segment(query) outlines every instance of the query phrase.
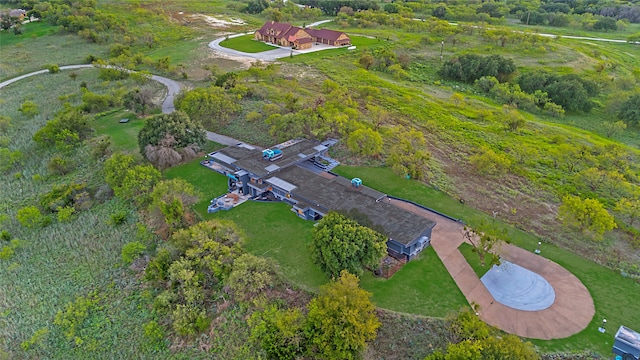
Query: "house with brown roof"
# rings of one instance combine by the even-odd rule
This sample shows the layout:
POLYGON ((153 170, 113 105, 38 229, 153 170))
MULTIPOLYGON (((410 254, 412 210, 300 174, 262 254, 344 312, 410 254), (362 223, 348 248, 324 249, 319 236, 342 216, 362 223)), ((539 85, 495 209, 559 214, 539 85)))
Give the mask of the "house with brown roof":
POLYGON ((271 21, 264 24, 260 29, 255 32, 254 37, 257 40, 292 48, 295 49, 307 49, 312 47, 313 43, 320 44, 325 44, 335 46, 343 46, 351 44, 349 36, 342 32, 326 29, 300 28, 287 23, 280 23, 271 21))

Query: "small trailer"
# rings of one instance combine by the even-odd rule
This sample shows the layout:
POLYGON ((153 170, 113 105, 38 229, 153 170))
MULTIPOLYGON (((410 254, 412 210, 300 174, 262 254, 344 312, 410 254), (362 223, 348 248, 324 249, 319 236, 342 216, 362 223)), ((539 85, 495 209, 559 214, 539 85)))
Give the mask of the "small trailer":
POLYGON ((633 330, 624 326, 620 326, 614 338, 613 353, 622 357, 623 360, 640 360, 640 333, 633 330))

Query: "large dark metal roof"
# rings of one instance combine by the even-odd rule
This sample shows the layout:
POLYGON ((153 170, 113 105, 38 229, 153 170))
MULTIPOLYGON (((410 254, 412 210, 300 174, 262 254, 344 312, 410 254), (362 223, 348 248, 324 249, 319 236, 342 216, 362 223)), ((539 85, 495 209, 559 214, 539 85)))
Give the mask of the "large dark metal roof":
POLYGON ((362 185, 357 188, 353 187, 350 180, 339 176, 320 176, 300 167, 294 166, 278 172, 278 178, 296 186, 292 193, 294 199, 299 200, 324 213, 326 209, 335 210, 347 210, 356 209, 360 212, 366 214, 373 223, 382 227, 388 237, 400 243, 407 245, 415 240, 427 229, 435 226, 435 222, 401 209, 390 204, 386 195, 378 191, 362 185))

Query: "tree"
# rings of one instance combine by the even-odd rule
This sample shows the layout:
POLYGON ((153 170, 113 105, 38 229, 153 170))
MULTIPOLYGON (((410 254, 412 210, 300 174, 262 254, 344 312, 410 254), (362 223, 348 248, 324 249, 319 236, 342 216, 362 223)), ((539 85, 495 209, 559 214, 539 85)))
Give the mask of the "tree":
POLYGON ((495 226, 489 226, 485 224, 480 224, 480 226, 474 228, 465 226, 463 230, 463 238, 473 246, 473 252, 477 253, 479 257, 482 266, 488 265, 489 268, 495 265, 500 265, 500 247, 503 242, 498 235, 499 232, 495 226))
POLYGON ((305 318, 299 309, 293 308, 282 310, 273 305, 260 312, 254 312, 247 321, 251 330, 250 338, 261 345, 262 349, 266 352, 269 359, 276 360, 294 360, 299 358, 306 350, 306 340, 304 332, 304 328, 305 318))
POLYGON ((356 359, 366 346, 366 342, 376 338, 376 330, 381 325, 375 314, 375 308, 370 299, 371 293, 359 288, 359 279, 355 276, 346 271, 342 271, 339 278, 335 281, 321 287, 320 294, 308 304, 308 313, 306 327, 306 332, 310 346, 310 352, 318 358, 329 359, 343 359, 347 360, 356 359))
POLYGON ((469 160, 480 174, 497 176, 506 174, 511 166, 511 161, 507 154, 494 152, 492 149, 484 148, 480 152, 470 157, 469 160))
POLYGON ((147 205, 150 200, 149 196, 155 185, 161 178, 161 173, 151 165, 147 164, 148 165, 138 165, 127 170, 123 180, 119 187, 114 188, 115 195, 124 199, 135 201, 137 204, 142 206, 147 205))
POLYGON ((447 12, 447 7, 442 5, 439 6, 432 10, 432 15, 440 19, 445 19, 447 12))
POLYGON ((628 98, 621 106, 620 110, 617 115, 618 118, 626 122, 627 124, 640 126, 640 94, 635 94, 628 98))
POLYGON ((364 69, 369 70, 374 63, 375 63, 375 59, 374 58, 371 54, 367 53, 363 53, 359 60, 359 63, 364 69))
POLYGON ((330 277, 338 276, 343 269, 352 273, 361 274, 364 267, 377 269, 386 252, 386 245, 387 237, 369 228, 360 225, 355 221, 347 218, 335 212, 330 212, 314 227, 311 245, 311 258, 330 277))
POLYGON ((153 106, 153 93, 151 89, 145 87, 141 89, 137 87, 126 93, 123 97, 123 104, 126 108, 139 114, 145 115, 153 106))
POLYGON ((353 153, 369 156, 377 156, 382 149, 383 142, 380 134, 375 130, 367 128, 361 128, 350 134, 346 144, 353 153))
POLYGON ((625 122, 621 121, 616 121, 614 122, 605 122, 603 125, 605 129, 605 133, 608 138, 610 138, 618 135, 622 133, 627 128, 627 124, 625 122))
POLYGON ((618 29, 618 25, 617 24, 616 19, 609 17, 604 17, 596 21, 596 22, 593 26, 594 31, 595 30, 603 30, 607 33, 610 29, 614 31, 618 29))
POLYGON ((630 225, 634 226, 633 225, 636 220, 640 219, 640 198, 635 196, 635 199, 621 198, 616 204, 614 211, 618 213, 622 216, 626 218, 630 225))
POLYGON ((582 199, 576 196, 568 195, 563 198, 562 204, 558 210, 558 215, 565 225, 578 227, 581 231, 590 231, 596 235, 596 239, 600 239, 605 232, 612 230, 617 227, 614 219, 605 208, 603 204, 596 199, 582 199))
POLYGON ((241 302, 248 302, 252 300, 255 304, 264 299, 263 293, 275 287, 277 283, 277 277, 274 266, 267 259, 249 254, 243 254, 233 261, 233 268, 226 282, 231 289, 235 299, 241 302))
POLYGON ((192 90, 180 95, 176 100, 176 108, 184 112, 195 122, 201 123, 206 128, 212 130, 218 129, 225 125, 231 116, 235 113, 240 110, 237 97, 227 94, 223 88, 216 86, 211 86, 207 88, 199 88, 192 90))
POLYGON ((407 176, 411 178, 419 180, 424 179, 427 175, 428 164, 431 154, 425 149, 426 143, 424 136, 421 132, 415 129, 407 129, 400 127, 393 131, 394 140, 390 148, 389 155, 386 161, 389 166, 400 176, 407 176))
POLYGON ((505 127, 508 131, 515 132, 526 125, 526 120, 518 111, 514 109, 506 108, 503 123, 504 121, 505 127))
POLYGON ((132 155, 116 152, 110 158, 105 161, 104 170, 105 178, 105 182, 113 189, 117 188, 121 186, 127 174, 127 171, 136 165, 136 159, 132 155))
POLYGON ((424 359, 427 360, 477 360, 490 359, 513 360, 537 360, 539 357, 533 345, 529 342, 523 342, 519 337, 509 334, 502 334, 495 328, 489 326, 478 318, 478 316, 468 310, 463 310, 448 319, 448 327, 454 335, 454 340, 448 345, 445 355, 438 351, 424 359))
POLYGON ((89 123, 87 118, 80 109, 65 104, 64 108, 55 115, 53 120, 48 121, 45 126, 38 130, 33 136, 33 140, 43 145, 48 146, 54 145, 61 150, 65 148, 76 146, 80 141, 88 139, 93 133, 93 130, 89 123))
POLYGON ((186 113, 179 111, 168 114, 162 114, 151 117, 145 120, 145 124, 138 134, 138 143, 141 153, 146 156, 146 149, 147 145, 157 146, 161 145, 166 136, 170 135, 174 140, 169 147, 176 150, 184 148, 193 145, 200 147, 206 142, 206 133, 199 120, 192 120, 186 113))
POLYGON ((169 233, 184 227, 189 224, 186 217, 186 209, 194 204, 198 199, 196 190, 191 184, 182 179, 172 179, 170 180, 164 180, 155 185, 150 196, 151 199, 150 212, 154 218, 154 222, 158 228, 168 228, 169 233))
POLYGON ((33 206, 28 206, 18 210, 16 216, 17 219, 23 227, 30 228, 42 227, 47 225, 50 221, 50 218, 42 214, 42 213, 37 207, 33 206))

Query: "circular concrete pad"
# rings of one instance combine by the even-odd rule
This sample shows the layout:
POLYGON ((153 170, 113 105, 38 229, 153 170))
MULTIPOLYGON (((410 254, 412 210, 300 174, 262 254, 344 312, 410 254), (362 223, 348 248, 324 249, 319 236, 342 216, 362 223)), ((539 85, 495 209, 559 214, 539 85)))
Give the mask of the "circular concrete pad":
POLYGON ((515 309, 527 311, 534 311, 543 310, 551 306, 555 300, 555 291, 548 281, 541 276, 529 270, 508 261, 502 260, 499 266, 494 265, 481 279, 482 282, 497 302, 515 309))

